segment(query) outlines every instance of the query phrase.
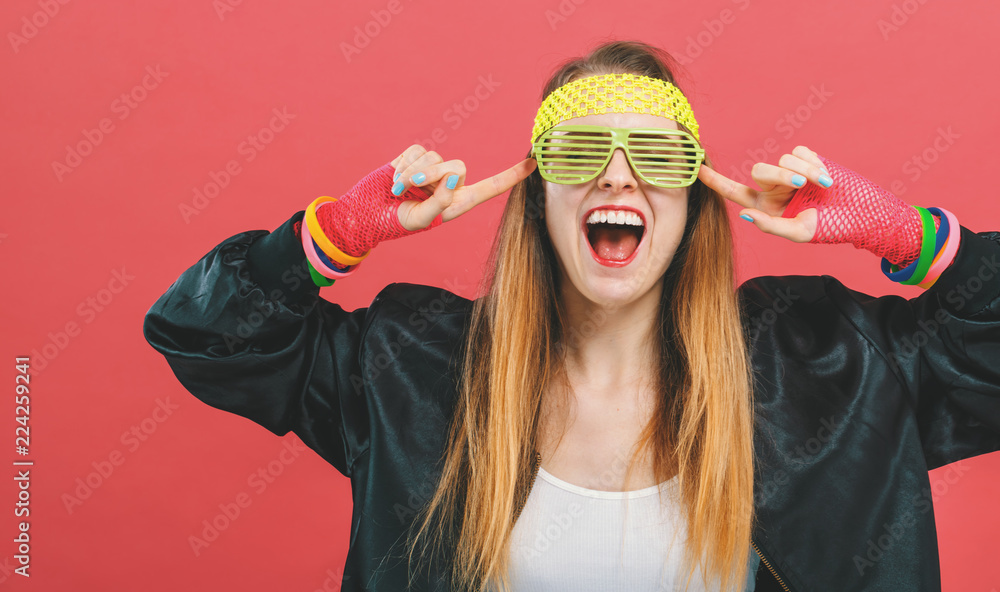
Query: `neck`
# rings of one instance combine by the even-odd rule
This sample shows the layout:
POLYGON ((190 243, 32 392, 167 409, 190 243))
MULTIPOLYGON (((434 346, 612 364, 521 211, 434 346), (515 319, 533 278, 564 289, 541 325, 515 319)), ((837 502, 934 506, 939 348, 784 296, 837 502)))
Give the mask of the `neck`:
POLYGON ((620 306, 608 306, 592 302, 577 291, 569 282, 565 282, 562 299, 564 326, 560 347, 566 372, 574 389, 612 398, 634 394, 636 384, 651 384, 655 367, 655 351, 652 346, 658 333, 658 308, 662 289, 659 284, 636 301, 620 306))

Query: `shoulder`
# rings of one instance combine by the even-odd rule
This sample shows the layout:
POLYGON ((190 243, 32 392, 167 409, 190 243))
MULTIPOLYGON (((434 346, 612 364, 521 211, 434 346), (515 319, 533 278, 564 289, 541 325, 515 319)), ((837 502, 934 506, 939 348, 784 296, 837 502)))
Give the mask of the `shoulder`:
POLYGON ((748 313, 758 312, 768 309, 776 309, 779 313, 787 310, 794 314, 798 313, 827 311, 838 314, 850 315, 860 307, 876 307, 881 303, 894 303, 906 300, 902 296, 890 295, 876 297, 850 288, 834 276, 827 275, 787 275, 783 276, 762 276, 749 279, 742 283, 737 290, 738 297, 748 313))
POLYGON ((446 289, 432 286, 404 283, 393 283, 381 290, 368 309, 358 357, 362 380, 356 385, 365 392, 372 415, 372 425, 395 426, 391 429, 382 428, 387 433, 409 433, 411 445, 416 437, 435 439, 439 433, 445 435, 455 399, 455 377, 459 366, 473 302, 446 289), (411 429, 413 425, 422 426, 415 433, 411 429))
POLYGON ((737 297, 749 315, 758 314, 766 310, 795 313, 831 307, 830 292, 831 283, 840 284, 833 276, 787 275, 784 276, 762 276, 751 278, 743 282, 737 289, 737 297))
POLYGON ((872 339, 880 319, 887 322, 903 312, 904 297, 891 295, 876 297, 849 288, 836 278, 829 275, 789 275, 785 276, 762 276, 749 279, 738 286, 737 295, 753 342, 765 332, 782 341, 814 341, 830 345, 845 340, 872 339))
POLYGON ((377 305, 383 308, 396 309, 400 308, 414 311, 431 310, 439 314, 467 314, 471 308, 473 301, 458 295, 446 289, 427 285, 397 282, 388 285, 380 291, 373 301, 373 307, 377 305))
POLYGON ((426 285, 407 283, 393 283, 388 285, 377 294, 368 310, 365 331, 366 341, 387 339, 405 341, 411 340, 419 342, 436 341, 452 341, 458 339, 465 330, 474 302, 444 288, 426 285))

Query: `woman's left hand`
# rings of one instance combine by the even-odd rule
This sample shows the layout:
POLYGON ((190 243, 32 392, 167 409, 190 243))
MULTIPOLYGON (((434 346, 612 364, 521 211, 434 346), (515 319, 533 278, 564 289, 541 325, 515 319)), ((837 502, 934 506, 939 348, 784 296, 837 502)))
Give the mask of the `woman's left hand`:
POLYGON ((810 182, 826 187, 821 181, 833 183, 816 153, 804 146, 798 146, 789 154, 784 154, 779 160, 779 166, 759 162, 754 165, 751 172, 752 178, 762 189, 756 190, 728 178, 703 163, 697 176, 701 181, 724 197, 742 206, 741 215, 745 214, 753 218, 753 224, 763 231, 799 243, 809 242, 815 234, 817 227, 817 213, 815 208, 807 208, 793 218, 781 217, 796 190, 810 182))

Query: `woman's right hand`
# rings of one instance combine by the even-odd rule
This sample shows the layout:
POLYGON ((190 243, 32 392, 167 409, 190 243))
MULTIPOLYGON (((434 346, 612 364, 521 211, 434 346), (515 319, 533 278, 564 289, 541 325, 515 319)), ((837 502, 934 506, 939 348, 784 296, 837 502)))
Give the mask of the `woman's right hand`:
POLYGON ((447 222, 467 212, 476 206, 504 193, 529 175, 536 168, 535 160, 528 158, 497 174, 471 185, 466 185, 466 167, 462 160, 444 161, 439 154, 416 144, 411 146, 390 163, 395 168, 393 194, 401 195, 410 188, 419 187, 428 197, 423 200, 406 200, 401 203, 398 210, 399 223, 408 231, 416 231, 428 228, 439 214, 442 222, 447 222))
POLYGON ((325 236, 341 254, 326 253, 342 265, 354 265, 382 241, 404 237, 427 230, 464 213, 481 203, 506 191, 534 170, 534 160, 528 159, 494 176, 469 186, 464 186, 465 164, 457 160, 443 162, 437 153, 428 151, 415 144, 394 160, 371 172, 340 198, 332 202, 323 203, 315 209, 317 223, 325 236), (452 178, 451 188, 446 178, 452 178), (398 172, 397 182, 392 181, 398 172))

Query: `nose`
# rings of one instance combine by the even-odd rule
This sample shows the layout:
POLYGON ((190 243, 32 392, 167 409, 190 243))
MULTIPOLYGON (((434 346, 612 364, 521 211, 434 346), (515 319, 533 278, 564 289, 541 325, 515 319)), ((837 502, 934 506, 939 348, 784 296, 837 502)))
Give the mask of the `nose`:
POLYGON ((615 192, 627 189, 635 189, 638 184, 634 172, 631 167, 625 154, 623 149, 617 148, 614 152, 609 162, 597 179, 599 187, 615 192))

